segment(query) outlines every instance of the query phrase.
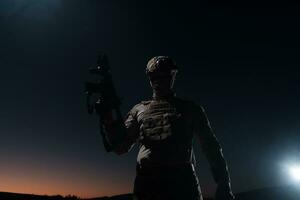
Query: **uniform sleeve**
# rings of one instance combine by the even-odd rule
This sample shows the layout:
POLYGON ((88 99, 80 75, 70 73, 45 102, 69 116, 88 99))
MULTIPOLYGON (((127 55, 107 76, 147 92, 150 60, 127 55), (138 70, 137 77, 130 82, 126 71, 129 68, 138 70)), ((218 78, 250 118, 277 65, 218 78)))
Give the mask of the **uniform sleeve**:
POLYGON ((124 120, 125 130, 125 134, 120 144, 116 147, 114 151, 118 154, 123 154, 129 152, 135 144, 138 138, 139 130, 138 121, 137 123, 136 114, 137 110, 136 107, 138 106, 135 106, 127 113, 124 120))
POLYGON ((227 166, 226 162, 223 156, 222 149, 218 140, 212 129, 206 114, 204 108, 201 106, 194 105, 194 120, 195 118, 194 125, 194 132, 196 135, 200 143, 201 147, 201 148, 207 159, 209 163, 215 182, 219 184, 220 183, 230 183, 227 166))
POLYGON ((201 106, 194 105, 194 112, 195 110, 194 117, 194 131, 198 138, 201 145, 201 147, 204 153, 206 154, 213 150, 213 149, 218 150, 216 149, 221 149, 220 145, 217 138, 214 133, 212 129, 209 121, 205 112, 204 108, 201 106))

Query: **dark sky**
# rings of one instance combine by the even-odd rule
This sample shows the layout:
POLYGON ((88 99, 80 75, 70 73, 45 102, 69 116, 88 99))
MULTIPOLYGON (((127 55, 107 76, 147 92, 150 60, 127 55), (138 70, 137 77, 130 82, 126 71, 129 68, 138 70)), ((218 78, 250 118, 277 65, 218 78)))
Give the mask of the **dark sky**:
MULTIPOLYGON (((0 92, 0 191, 5 191, 44 194, 73 194, 86 197, 118 194, 131 192, 134 178, 137 148, 128 154, 120 157, 114 154, 105 152, 98 129, 97 117, 88 115, 84 102, 84 81, 89 80, 88 67, 96 65, 97 53, 100 49, 108 54, 117 91, 123 100, 122 109, 124 114, 139 101, 151 98, 151 91, 144 72, 147 60, 156 55, 168 55, 175 59, 180 68, 177 81, 175 85, 177 96, 187 98, 205 107, 212 125, 222 145, 231 175, 233 191, 238 192, 264 187, 289 184, 293 182, 287 171, 289 164, 300 164, 300 135, 299 52, 300 54, 299 6, 294 4, 260 3, 242 4, 237 3, 226 4, 214 1, 167 1, 65 0, 0 0, 0 7, 0 92)), ((195 149, 197 164, 197 171, 204 194, 212 195, 215 187, 213 179, 208 168, 208 164, 196 142, 195 149)))

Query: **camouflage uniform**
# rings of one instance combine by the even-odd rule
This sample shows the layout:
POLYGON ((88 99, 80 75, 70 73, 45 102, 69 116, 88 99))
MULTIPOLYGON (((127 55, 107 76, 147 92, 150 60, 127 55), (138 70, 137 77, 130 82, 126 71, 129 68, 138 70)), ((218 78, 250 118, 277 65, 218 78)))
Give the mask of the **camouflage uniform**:
POLYGON ((148 101, 143 101, 132 108, 127 114, 124 122, 126 130, 126 134, 122 141, 115 149, 115 153, 122 154, 128 152, 137 143, 139 146, 139 151, 137 159, 136 174, 134 189, 134 198, 140 200, 177 199, 198 200, 202 200, 201 192, 198 179, 194 169, 195 161, 192 145, 195 137, 199 140, 203 151, 209 161, 214 178, 220 187, 217 195, 221 195, 221 199, 232 199, 230 185, 230 181, 227 168, 226 163, 223 157, 222 150, 218 141, 211 128, 203 108, 190 101, 179 98, 172 92, 164 95, 159 95, 154 92, 153 98, 148 101))

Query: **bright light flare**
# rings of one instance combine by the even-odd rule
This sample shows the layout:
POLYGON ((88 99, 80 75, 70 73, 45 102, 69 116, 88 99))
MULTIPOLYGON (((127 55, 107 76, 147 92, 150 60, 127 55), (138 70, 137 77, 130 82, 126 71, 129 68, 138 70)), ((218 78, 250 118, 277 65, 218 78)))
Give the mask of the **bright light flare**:
POLYGON ((289 173, 291 177, 295 180, 300 182, 300 165, 293 165, 289 167, 289 173))

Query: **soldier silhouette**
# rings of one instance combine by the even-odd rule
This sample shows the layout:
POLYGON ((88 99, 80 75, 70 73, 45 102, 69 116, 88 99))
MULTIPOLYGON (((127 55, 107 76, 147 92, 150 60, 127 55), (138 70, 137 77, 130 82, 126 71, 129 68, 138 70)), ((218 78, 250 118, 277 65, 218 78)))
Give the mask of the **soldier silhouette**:
POLYGON ((137 157, 136 174, 134 185, 133 197, 137 200, 174 200, 178 199, 185 200, 202 200, 202 195, 198 179, 195 170, 195 159, 192 145, 195 138, 198 140, 205 155, 209 163, 213 177, 217 185, 215 200, 233 200, 234 196, 231 190, 230 179, 226 162, 223 156, 221 147, 213 131, 203 108, 190 101, 179 98, 174 94, 173 87, 178 68, 175 62, 170 58, 166 56, 158 56, 153 58, 147 63, 146 72, 153 90, 153 96, 151 100, 146 101, 142 101, 133 107, 127 114, 124 120, 114 120, 112 112, 108 112, 102 117, 107 139, 114 146, 113 151, 119 155, 129 152, 135 143, 139 145, 139 152, 137 157))

